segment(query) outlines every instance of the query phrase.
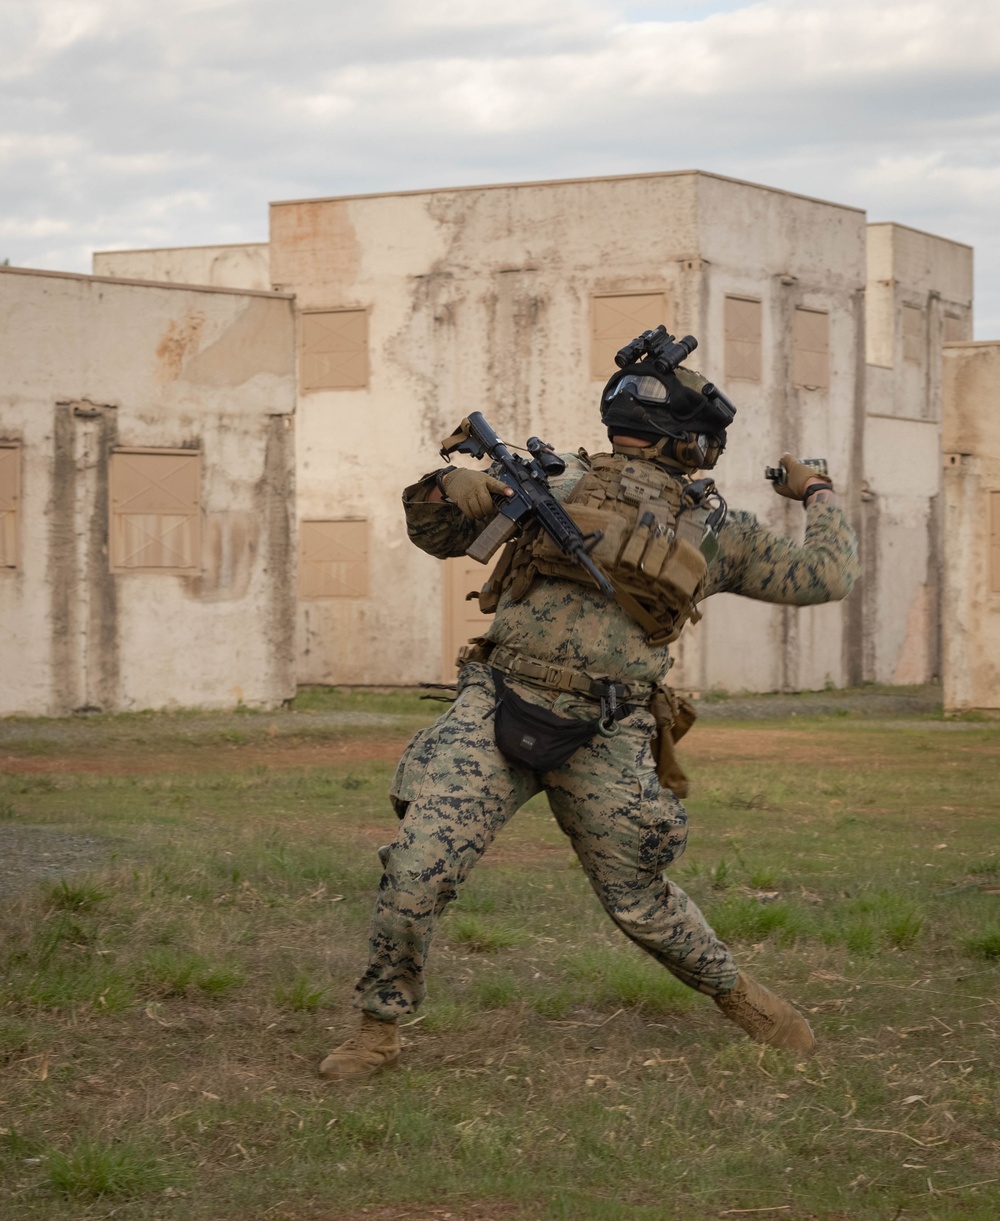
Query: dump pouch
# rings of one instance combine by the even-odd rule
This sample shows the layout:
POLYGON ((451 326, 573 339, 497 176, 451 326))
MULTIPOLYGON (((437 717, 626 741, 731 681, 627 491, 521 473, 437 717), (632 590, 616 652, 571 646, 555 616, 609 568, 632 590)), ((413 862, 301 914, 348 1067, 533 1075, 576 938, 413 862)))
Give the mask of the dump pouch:
POLYGON ((546 708, 528 702, 507 686, 500 671, 492 670, 498 702, 494 716, 495 738, 498 748, 508 760, 537 772, 545 772, 560 767, 582 746, 592 738, 600 727, 600 719, 582 720, 561 717, 546 708))
POLYGON ((677 696, 667 688, 661 686, 654 695, 650 706, 656 725, 656 731, 652 744, 658 780, 663 787, 671 790, 680 798, 687 797, 689 790, 689 783, 677 760, 674 748, 675 744, 689 730, 697 716, 695 708, 688 700, 677 696))

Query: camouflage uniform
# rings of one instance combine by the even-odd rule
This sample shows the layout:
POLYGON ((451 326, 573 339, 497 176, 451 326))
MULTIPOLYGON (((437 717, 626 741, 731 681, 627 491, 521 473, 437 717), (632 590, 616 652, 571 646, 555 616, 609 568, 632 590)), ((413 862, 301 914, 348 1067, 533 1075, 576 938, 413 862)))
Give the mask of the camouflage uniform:
MULTIPOLYGON (((458 699, 433 726, 416 734, 401 759, 392 788, 393 801, 403 820, 388 853, 373 918, 368 969, 356 987, 360 1007, 378 1018, 391 1019, 413 1011, 425 996, 424 969, 435 922, 464 879, 510 817, 533 795, 543 790, 602 904, 621 930, 686 984, 712 996, 725 995, 735 984, 739 967, 689 897, 664 872, 685 850, 687 815, 677 795, 659 785, 651 748, 654 717, 641 706, 606 732, 600 732, 559 768, 540 774, 509 762, 495 746, 492 714, 497 699, 488 665, 466 664, 460 674, 458 699)), ((570 580, 539 578, 521 601, 503 595, 487 639, 534 658, 652 691, 670 667, 668 647, 648 647, 643 630, 619 606, 592 587, 570 580)), ((720 533, 720 551, 710 566, 704 595, 727 591, 780 604, 807 605, 843 598, 857 574, 856 537, 838 506, 816 503, 806 510, 806 541, 800 546, 761 527, 752 513, 732 512, 720 533)), ((463 554, 482 527, 450 505, 426 502, 434 477, 429 475, 403 493, 409 537, 439 559, 463 554)), ((505 679, 520 696, 566 717, 592 720, 597 712, 591 700, 505 679)), ((566 473, 549 481, 555 496, 565 497, 586 469, 582 458, 568 455, 566 473)))

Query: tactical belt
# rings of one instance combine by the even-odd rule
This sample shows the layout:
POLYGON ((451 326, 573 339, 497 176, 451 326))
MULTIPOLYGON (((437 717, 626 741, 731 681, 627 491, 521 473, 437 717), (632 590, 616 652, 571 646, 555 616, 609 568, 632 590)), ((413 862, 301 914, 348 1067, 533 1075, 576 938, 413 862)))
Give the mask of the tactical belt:
POLYGON ((648 705, 655 689, 652 685, 639 686, 595 679, 583 671, 556 665, 525 655, 503 646, 494 646, 484 657, 485 649, 476 645, 463 647, 459 653, 459 662, 480 661, 513 678, 550 689, 578 694, 596 701, 610 701, 613 707, 627 702, 636 705, 648 705))

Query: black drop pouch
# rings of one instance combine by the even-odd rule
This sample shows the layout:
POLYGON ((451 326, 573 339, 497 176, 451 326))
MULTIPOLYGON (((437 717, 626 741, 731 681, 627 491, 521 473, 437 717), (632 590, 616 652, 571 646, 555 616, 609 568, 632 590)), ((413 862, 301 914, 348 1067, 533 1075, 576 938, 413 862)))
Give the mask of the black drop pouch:
POLYGON ((559 716, 546 708, 529 703, 507 687, 500 672, 493 670, 498 702, 494 716, 495 738, 498 748, 507 759, 537 772, 544 772, 560 767, 582 746, 592 738, 600 726, 599 718, 583 721, 559 716))

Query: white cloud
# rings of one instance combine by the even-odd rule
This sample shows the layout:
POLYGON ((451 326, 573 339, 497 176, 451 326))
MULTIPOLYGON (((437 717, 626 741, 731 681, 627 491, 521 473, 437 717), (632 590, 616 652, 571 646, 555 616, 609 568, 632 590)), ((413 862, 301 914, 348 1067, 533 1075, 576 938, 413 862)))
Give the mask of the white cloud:
POLYGON ((267 200, 479 182, 699 167, 864 207, 874 219, 894 219, 976 245, 981 333, 1000 335, 1000 245, 993 231, 1000 147, 1000 29, 993 0, 967 0, 959 7, 936 0, 582 0, 510 0, 493 7, 474 0, 285 0, 187 0, 153 7, 147 0, 36 0, 32 5, 0 1, 0 42, 8 51, 0 65, 0 214, 6 218, 1 254, 16 263, 87 270, 86 247, 263 239, 267 200), (45 233, 31 228, 40 217, 66 228, 45 233), (60 233, 80 240, 52 243, 60 233))
POLYGON ((46 239, 67 234, 72 231, 71 223, 66 220, 47 217, 36 217, 32 219, 12 218, 0 218, 0 239, 46 239))

